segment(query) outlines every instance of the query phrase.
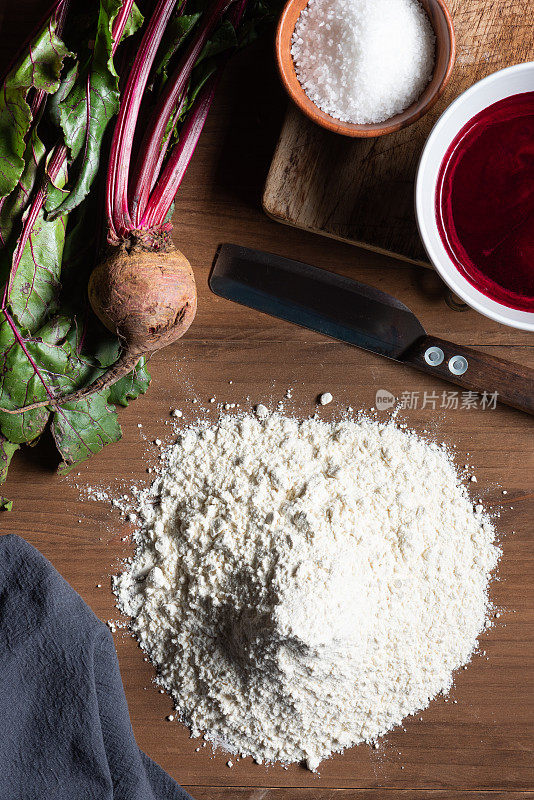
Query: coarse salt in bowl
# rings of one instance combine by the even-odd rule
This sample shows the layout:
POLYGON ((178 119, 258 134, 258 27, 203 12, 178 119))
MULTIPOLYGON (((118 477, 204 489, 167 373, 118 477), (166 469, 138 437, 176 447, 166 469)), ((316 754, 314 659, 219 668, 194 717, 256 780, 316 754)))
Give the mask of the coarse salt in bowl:
POLYGON ((303 10, 297 22, 292 39, 292 54, 298 78, 308 97, 325 112, 344 122, 364 123, 383 122, 407 108, 420 96, 431 79, 435 56, 435 38, 430 21, 418 0, 309 0, 308 6, 303 10))
POLYGON ((436 102, 447 84, 454 61, 455 49, 452 22, 443 0, 423 0, 420 4, 412 0, 309 0, 288 0, 280 19, 276 40, 277 61, 282 81, 290 96, 304 113, 322 127, 353 137, 373 137, 396 131, 416 121, 436 102))

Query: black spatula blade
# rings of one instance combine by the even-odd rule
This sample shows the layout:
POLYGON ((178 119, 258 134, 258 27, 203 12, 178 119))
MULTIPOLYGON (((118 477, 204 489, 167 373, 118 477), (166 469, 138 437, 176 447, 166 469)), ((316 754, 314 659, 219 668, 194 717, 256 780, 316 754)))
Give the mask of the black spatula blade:
POLYGON ((276 255, 225 243, 219 248, 209 282, 212 291, 222 297, 359 347, 395 359, 426 332, 413 313, 403 304, 392 296, 358 282, 306 264, 276 255))

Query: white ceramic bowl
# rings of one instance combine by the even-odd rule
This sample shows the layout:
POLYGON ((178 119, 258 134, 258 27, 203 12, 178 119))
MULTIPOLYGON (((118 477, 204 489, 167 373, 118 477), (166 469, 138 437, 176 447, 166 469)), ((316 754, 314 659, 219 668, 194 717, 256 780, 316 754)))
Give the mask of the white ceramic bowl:
POLYGON ((487 297, 479 291, 459 272, 447 253, 438 229, 435 210, 436 189, 441 163, 452 142, 461 129, 477 114, 492 104, 512 95, 534 90, 534 61, 520 64, 498 71, 470 87, 454 101, 437 121, 427 141, 421 157, 416 178, 415 201, 417 222, 422 240, 431 262, 452 291, 471 307, 490 318, 507 325, 524 330, 534 331, 534 312, 515 310, 487 297))

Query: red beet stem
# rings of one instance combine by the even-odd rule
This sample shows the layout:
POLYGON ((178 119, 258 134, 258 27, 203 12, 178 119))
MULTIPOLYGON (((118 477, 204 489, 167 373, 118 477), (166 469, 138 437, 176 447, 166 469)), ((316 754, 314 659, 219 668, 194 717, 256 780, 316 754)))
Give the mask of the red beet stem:
MULTIPOLYGON (((164 163, 168 147, 173 132, 171 128, 170 130, 168 130, 159 155, 157 164, 152 177, 152 182, 150 188, 150 193, 153 190, 164 163)), ((187 98, 186 92, 184 93, 176 110, 175 118, 178 119, 185 105, 187 98)), ((133 213, 135 213, 135 209, 133 209, 133 213)))
POLYGON ((128 78, 121 103, 112 141, 107 179, 106 208, 109 230, 108 237, 111 243, 117 243, 126 238, 133 228, 128 206, 128 176, 136 124, 142 99, 154 59, 166 27, 177 0, 159 0, 150 19, 128 78))
POLYGON ((158 164, 161 164, 164 147, 165 132, 175 110, 186 90, 194 66, 214 28, 234 0, 215 0, 201 19, 200 27, 166 85, 148 124, 147 131, 141 147, 131 204, 134 227, 138 228, 144 215, 152 186, 156 182, 158 164))
MULTIPOLYGON (((167 215, 187 169, 197 144, 204 125, 219 82, 228 59, 228 54, 222 61, 217 70, 208 80, 196 99, 180 135, 179 141, 172 150, 165 167, 158 178, 164 158, 167 144, 161 150, 155 178, 143 217, 140 221, 139 228, 157 228, 162 225, 167 215)), ((232 7, 229 18, 234 28, 238 28, 247 5, 248 0, 240 0, 232 7)))
POLYGON ((230 20, 235 29, 240 23, 242 18, 248 2, 248 0, 238 0, 229 15, 230 20))
POLYGON ((122 6, 117 15, 113 23, 112 34, 113 43, 112 48, 112 56, 115 55, 117 49, 121 41, 126 25, 128 19, 132 9, 134 0, 123 0, 122 6))
POLYGON ((171 206, 192 157, 205 122, 218 84, 222 73, 217 70, 208 80, 197 97, 185 123, 179 140, 173 149, 151 195, 144 215, 140 223, 140 228, 156 228, 163 223, 171 206))

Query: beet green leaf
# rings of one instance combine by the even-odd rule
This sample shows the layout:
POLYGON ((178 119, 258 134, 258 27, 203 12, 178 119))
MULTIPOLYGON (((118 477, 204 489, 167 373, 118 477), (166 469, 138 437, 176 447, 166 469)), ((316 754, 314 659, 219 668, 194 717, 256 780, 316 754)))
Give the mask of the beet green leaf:
MULTIPOLYGON (((73 210, 87 195, 98 171, 103 137, 108 124, 118 111, 119 97, 118 77, 112 58, 113 41, 112 36, 113 23, 122 5, 122 0, 101 0, 94 46, 78 64, 77 74, 72 86, 58 104, 59 120, 69 152, 70 172, 74 177, 68 187, 68 194, 64 198, 58 193, 51 194, 47 204, 50 219, 54 219, 73 210)), ((144 20, 135 6, 129 18, 123 37, 133 34, 144 20)))
POLYGON ((61 72, 64 60, 69 53, 65 45, 56 34, 56 22, 52 19, 31 42, 28 51, 23 55, 4 79, 0 99, 0 197, 4 197, 14 190, 25 169, 26 138, 32 123, 32 112, 27 98, 31 89, 51 94, 59 89, 61 72))

